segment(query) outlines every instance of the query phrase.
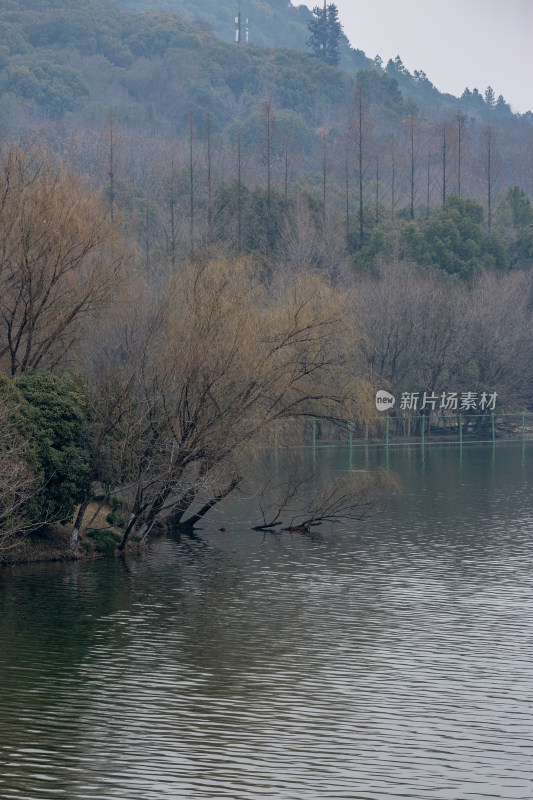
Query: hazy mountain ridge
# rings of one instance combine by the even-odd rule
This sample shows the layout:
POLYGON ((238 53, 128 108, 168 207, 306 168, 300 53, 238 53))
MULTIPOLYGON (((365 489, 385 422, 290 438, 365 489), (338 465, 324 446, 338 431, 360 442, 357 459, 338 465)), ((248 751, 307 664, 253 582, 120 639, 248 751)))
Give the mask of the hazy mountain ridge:
MULTIPOLYGON (((351 221, 345 223, 351 250, 367 246, 371 229, 365 214, 377 222, 387 214, 393 219, 403 209, 409 219, 424 219, 452 193, 486 203, 486 173, 487 141, 491 149, 491 215, 506 188, 519 185, 533 197, 533 115, 514 116, 505 103, 488 102, 477 92, 459 99, 439 93, 422 71, 409 74, 398 57, 384 67, 378 62, 353 77, 297 50, 228 44, 214 37, 205 21, 187 21, 176 14, 124 11, 110 0, 5 0, 0 11, 0 136, 19 136, 32 128, 57 151, 67 152, 73 166, 104 186, 106 173, 103 137, 112 107, 117 132, 128 140, 128 203, 147 179, 148 163, 163 160, 165 148, 180 146, 182 170, 193 139, 205 184, 205 152, 209 130, 216 139, 219 182, 234 178, 238 141, 249 164, 246 180, 251 188, 264 184, 266 149, 270 151, 273 187, 283 187, 285 202, 293 190, 306 192, 316 204, 324 203, 325 182, 337 211, 350 206, 347 187, 362 198, 357 212, 359 233, 354 239, 351 221), (72 155, 73 140, 85 143, 72 155)), ((186 195, 189 169, 180 189, 186 195)), ((275 0, 263 7, 282 9, 275 0)))
MULTIPOLYGON (((241 0, 241 20, 248 19, 249 37, 250 43, 270 47, 286 47, 306 52, 309 35, 308 24, 312 17, 312 13, 306 5, 292 5, 290 0, 241 0)), ((123 9, 132 11, 169 12, 176 13, 188 21, 201 20, 208 24, 209 28, 216 37, 228 43, 235 43, 235 20, 239 7, 238 0, 117 0, 117 4, 123 9)), ((356 70, 372 68, 372 62, 362 51, 352 48, 344 35, 340 43, 341 59, 341 68, 355 76, 356 70)), ((244 36, 244 22, 242 28, 244 36)))
MULTIPOLYGON (((438 91, 422 68, 409 72, 404 66, 399 55, 384 64, 378 56, 374 59, 369 57, 344 35, 341 42, 341 59, 340 68, 354 77, 359 70, 377 69, 398 80, 399 86, 408 99, 420 106, 435 108, 440 104, 459 103, 465 113, 483 116, 495 110, 500 114, 511 114, 511 110, 502 96, 489 105, 485 102, 484 94, 474 87, 465 90, 464 96, 460 98, 438 91)), ((272 47, 288 47, 306 53, 309 34, 307 25, 313 15, 306 5, 294 5, 288 0, 241 0, 241 18, 249 18, 251 43, 272 47)), ((238 0, 117 0, 118 5, 127 11, 175 12, 188 21, 203 20, 215 37, 232 44, 235 38, 235 19, 238 9, 238 0)))
POLYGON ((107 0, 77 0, 67 3, 58 1, 12 0, 0 11, 0 121, 6 133, 14 124, 20 128, 42 118, 59 119, 65 116, 90 124, 102 119, 106 108, 111 104, 117 107, 117 115, 128 125, 157 124, 159 132, 179 128, 184 124, 191 109, 195 113, 212 112, 219 126, 247 113, 268 95, 277 108, 289 108, 315 125, 345 101, 350 78, 296 51, 281 48, 276 50, 253 46, 237 48, 217 40, 200 24, 187 22, 177 15, 125 12, 107 0))
MULTIPOLYGON (((0 123, 6 132, 14 126, 19 129, 42 118, 55 119, 73 115, 81 124, 102 120, 105 108, 112 103, 126 125, 157 125, 159 131, 182 128, 191 109, 197 113, 213 112, 218 127, 228 124, 236 117, 246 117, 266 96, 272 100, 274 109, 295 111, 312 128, 334 125, 349 101, 348 92, 355 73, 362 67, 367 67, 366 85, 374 87, 369 98, 388 113, 392 110, 386 96, 400 88, 404 102, 394 101, 393 113, 405 116, 416 107, 433 117, 444 116, 453 108, 480 119, 514 118, 506 103, 488 105, 478 92, 459 99, 439 93, 422 70, 409 74, 398 57, 384 68, 344 42, 342 66, 348 66, 351 77, 293 49, 261 47, 252 43, 244 48, 222 42, 210 32, 210 24, 217 35, 234 27, 234 0, 223 0, 217 4, 204 0, 194 5, 187 0, 121 0, 121 4, 138 10, 125 11, 109 0, 5 0, 0 11, 0 123), (187 20, 174 13, 138 12, 143 9, 178 8, 190 17, 205 13, 207 22, 187 20)), ((248 0, 243 3, 243 17, 252 9, 270 23, 261 27, 265 41, 287 40, 305 50, 309 10, 276 0, 248 0)), ((529 122, 533 115, 523 115, 529 122)))

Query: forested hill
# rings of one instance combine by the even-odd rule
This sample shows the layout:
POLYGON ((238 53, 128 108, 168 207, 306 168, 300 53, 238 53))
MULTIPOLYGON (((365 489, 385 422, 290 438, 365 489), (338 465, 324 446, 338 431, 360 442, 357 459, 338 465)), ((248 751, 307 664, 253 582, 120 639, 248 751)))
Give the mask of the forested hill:
POLYGON ((128 128, 150 125, 161 134, 176 133, 186 121, 191 110, 203 116, 209 110, 219 126, 223 126, 237 116, 245 116, 265 98, 270 98, 275 109, 288 109, 316 125, 338 116, 339 107, 345 105, 351 80, 346 75, 294 50, 265 48, 257 46, 239 47, 221 42, 209 33, 202 24, 185 21, 175 14, 132 13, 119 9, 111 0, 4 0, 0 6, 0 123, 4 134, 42 120, 75 119, 82 125, 101 124, 107 108, 113 104, 120 121, 128 128))
MULTIPOLYGON (((66 118, 86 126, 101 125, 107 108, 113 104, 120 122, 128 128, 151 127, 166 136, 182 129, 191 110, 196 116, 211 112, 217 128, 222 129, 236 118, 247 118, 267 96, 276 112, 286 110, 312 129, 336 124, 353 97, 355 69, 365 68, 363 76, 358 72, 369 101, 383 111, 389 123, 398 121, 416 108, 425 116, 440 118, 460 108, 463 113, 488 121, 513 120, 513 115, 504 100, 486 99, 478 92, 468 92, 460 100, 438 92, 423 72, 408 73, 399 58, 383 67, 368 60, 361 52, 352 50, 351 76, 293 49, 227 44, 214 36, 205 20, 188 21, 173 13, 138 12, 122 10, 111 0, 2 0, 0 7, 0 133, 23 129, 37 122, 66 118)), ((256 4, 266 21, 261 27, 267 40, 275 40, 274 31, 285 31, 292 43, 291 26, 295 26, 303 37, 309 12, 275 0, 256 4)), ((216 30, 220 35, 222 22, 232 27, 234 19, 231 0, 222 0, 214 6, 206 0, 195 3, 196 15, 206 14, 207 21, 216 12, 216 30)), ((125 5, 154 7, 158 2, 183 8, 183 13, 192 16, 192 4, 184 0, 121 0, 125 5)))
MULTIPOLYGON (((241 0, 241 18, 249 21, 249 43, 270 47, 286 47, 306 52, 309 35, 308 24, 312 17, 310 10, 304 5, 294 5, 288 0, 241 0)), ((217 38, 229 43, 235 42, 235 20, 238 10, 238 0, 117 0, 118 5, 123 9, 132 11, 171 12, 176 13, 188 21, 201 21, 208 24, 209 28, 217 38)), ((350 45, 347 38, 343 35, 340 42, 341 67, 353 75, 360 69, 369 69, 373 63, 361 50, 353 49, 350 45)))
MULTIPOLYGON (((424 65, 410 73, 405 67, 399 55, 385 63, 373 53, 368 56, 343 34, 339 43, 340 67, 354 78, 359 70, 373 69, 384 73, 398 81, 399 86, 406 98, 419 107, 436 112, 452 103, 459 104, 464 113, 484 116, 495 110, 500 115, 511 116, 511 110, 505 99, 490 87, 466 87, 461 99, 439 92, 423 69, 424 65)), ((288 0, 241 0, 241 18, 249 20, 250 43, 271 47, 287 47, 307 53, 309 35, 308 24, 313 15, 306 5, 294 5, 288 0)), ((169 12, 177 13, 186 20, 200 22, 218 38, 232 44, 235 39, 235 19, 238 8, 238 0, 117 0, 118 5, 123 9, 132 11, 169 12)))
MULTIPOLYGON (((294 6, 287 0, 241 0, 241 18, 249 20, 250 42, 266 46, 282 46, 304 51, 308 35, 307 25, 312 15, 305 5, 294 6)), ((175 12, 187 21, 202 20, 208 23, 215 37, 232 44, 235 39, 235 28, 234 21, 238 11, 238 0, 118 0, 117 4, 123 9, 137 12, 146 11, 161 13, 175 12)))

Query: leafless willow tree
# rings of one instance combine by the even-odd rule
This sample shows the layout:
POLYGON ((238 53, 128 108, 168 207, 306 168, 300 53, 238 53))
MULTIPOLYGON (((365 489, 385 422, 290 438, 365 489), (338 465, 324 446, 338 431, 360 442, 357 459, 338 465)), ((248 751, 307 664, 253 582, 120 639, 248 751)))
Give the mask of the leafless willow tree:
POLYGON ((131 418, 133 432, 125 431, 129 463, 124 487, 131 498, 131 515, 124 536, 123 547, 131 535, 145 536, 160 513, 165 512, 182 524, 195 522, 239 484, 247 451, 270 435, 276 420, 315 418, 346 420, 368 414, 370 391, 361 371, 360 337, 348 313, 345 298, 313 273, 284 278, 267 288, 253 264, 246 260, 219 259, 190 264, 171 279, 159 308, 162 332, 145 347, 138 373, 134 413, 131 418), (184 517, 196 500, 210 492, 200 509, 184 517))
POLYGON ((72 178, 45 153, 28 154, 16 147, 4 147, 0 153, 0 364, 7 373, 16 374, 29 368, 52 367, 64 359, 79 335, 81 320, 110 302, 117 287, 127 251, 116 230, 109 222, 101 198, 86 191, 78 179, 72 178))

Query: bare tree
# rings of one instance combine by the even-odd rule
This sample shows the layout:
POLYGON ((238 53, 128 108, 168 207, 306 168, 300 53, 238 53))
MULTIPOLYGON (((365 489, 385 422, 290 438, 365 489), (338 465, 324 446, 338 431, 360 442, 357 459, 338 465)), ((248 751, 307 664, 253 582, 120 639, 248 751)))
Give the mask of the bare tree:
POLYGON ((463 179, 463 167, 465 146, 467 135, 467 117, 459 109, 454 116, 454 120, 456 132, 457 154, 457 193, 458 197, 462 197, 463 179))
POLYGON ((356 284, 354 305, 363 320, 367 335, 362 344, 366 354, 371 375, 397 390, 413 391, 414 386, 434 391, 444 376, 457 373, 465 330, 464 292, 457 287, 447 285, 438 277, 426 274, 407 264, 393 264, 382 267, 379 277, 365 277, 356 284))
POLYGON ((491 234, 495 202, 501 176, 501 165, 495 132, 492 126, 487 125, 483 132, 482 155, 482 168, 485 191, 487 214, 487 228, 490 235, 491 234))
POLYGON ((272 100, 269 98, 262 103, 261 109, 264 120, 264 127, 263 138, 261 142, 266 172, 266 216, 265 220, 266 230, 266 248, 267 256, 271 255, 272 247, 272 213, 271 209, 272 189, 272 150, 274 130, 274 118, 272 108, 272 100))
POLYGON ((131 455, 131 517, 124 536, 123 547, 134 530, 143 537, 159 514, 165 511, 186 525, 185 513, 198 496, 197 486, 211 485, 212 495, 189 519, 195 522, 238 484, 241 474, 236 465, 241 463, 247 450, 269 434, 276 421, 290 417, 294 419, 315 418, 347 420, 368 413, 361 400, 366 384, 357 367, 361 362, 358 336, 348 316, 344 296, 327 286, 318 276, 307 272, 268 288, 258 280, 257 270, 247 261, 218 260, 192 264, 174 276, 163 301, 164 334, 148 351, 140 372, 139 401, 144 408, 144 420, 137 431, 131 455))
POLYGON ((408 164, 409 178, 408 182, 409 188, 409 209, 410 219, 414 221, 418 178, 418 166, 420 154, 421 138, 421 129, 420 124, 416 116, 410 115, 407 120, 408 146, 408 164))
POLYGON ((356 174, 357 178, 359 213, 359 243, 362 247, 364 240, 364 201, 367 178, 370 162, 370 155, 373 150, 373 145, 371 139, 370 121, 368 104, 361 88, 357 87, 354 102, 354 115, 351 121, 352 135, 355 151, 356 174))
POLYGON ((194 250, 195 224, 195 195, 194 172, 194 129, 192 108, 189 111, 189 223, 190 227, 189 234, 189 248, 191 255, 194 250))
POLYGON ((212 204, 213 200, 212 175, 212 122, 213 116, 211 112, 206 112, 205 118, 206 122, 206 152, 207 174, 207 240, 210 245, 213 240, 213 208, 212 204))
POLYGON ((100 198, 86 191, 78 180, 70 177, 43 152, 30 155, 15 147, 4 148, 0 154, 0 363, 12 374, 43 366, 53 367, 64 358, 79 334, 79 324, 83 318, 110 302, 118 284, 125 259, 126 250, 114 227, 106 220, 106 213, 100 198))
POLYGON ((513 272, 507 274, 485 273, 478 278, 473 287, 467 316, 468 326, 465 342, 467 349, 465 362, 469 367, 467 378, 478 392, 498 392, 498 403, 507 409, 522 410, 530 406, 533 383, 533 333, 531 305, 533 286, 530 273, 513 272))
POLYGON ((395 219, 396 208, 398 203, 397 178, 397 161, 396 138, 393 132, 390 138, 390 148, 391 166, 390 170, 391 182, 391 221, 395 219))
POLYGON ((306 508, 293 518, 287 530, 298 531, 304 531, 326 522, 333 524, 345 524, 350 521, 360 521, 366 518, 375 508, 377 502, 384 492, 398 488, 398 484, 390 473, 385 470, 379 469, 370 472, 363 470, 354 470, 333 480, 320 489, 306 504, 306 508))
POLYGON ((381 469, 371 472, 364 470, 357 470, 323 483, 317 488, 316 474, 301 459, 289 456, 281 475, 273 480, 267 481, 252 497, 258 501, 262 518, 262 522, 254 526, 254 530, 272 530, 279 528, 286 531, 307 533, 312 528, 327 522, 331 524, 345 524, 356 521, 360 521, 369 515, 386 492, 398 489, 398 485, 391 473, 381 469))
POLYGON ((114 116, 112 107, 110 107, 108 114, 109 140, 108 163, 109 193, 109 199, 110 217, 112 222, 114 221, 115 211, 115 143, 114 116))
MULTIPOLYGON (((319 266, 322 246, 321 236, 316 226, 307 198, 298 195, 292 204, 283 222, 282 237, 279 249, 281 256, 281 266, 295 272, 313 269, 319 266)), ((323 219, 323 229, 325 227, 323 219)))
POLYGON ((444 206, 446 202, 449 177, 450 140, 450 128, 449 123, 443 122, 440 126, 440 143, 441 165, 441 187, 442 205, 444 206))

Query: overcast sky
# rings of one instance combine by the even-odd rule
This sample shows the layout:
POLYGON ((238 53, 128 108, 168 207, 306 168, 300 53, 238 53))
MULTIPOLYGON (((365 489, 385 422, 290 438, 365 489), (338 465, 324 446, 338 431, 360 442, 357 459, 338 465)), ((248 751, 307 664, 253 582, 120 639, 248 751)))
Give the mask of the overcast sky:
MULTIPOLYGON (((533 111, 533 0, 383 0, 367 2, 360 0, 330 0, 336 3, 345 32, 353 47, 363 50, 371 59, 378 53, 385 62, 399 54, 408 70, 422 69, 440 91, 461 95, 466 85, 471 89, 477 87, 482 93, 490 84, 497 95, 502 94, 516 112, 533 111)), ((317 2, 305 2, 310 8, 317 2)))

